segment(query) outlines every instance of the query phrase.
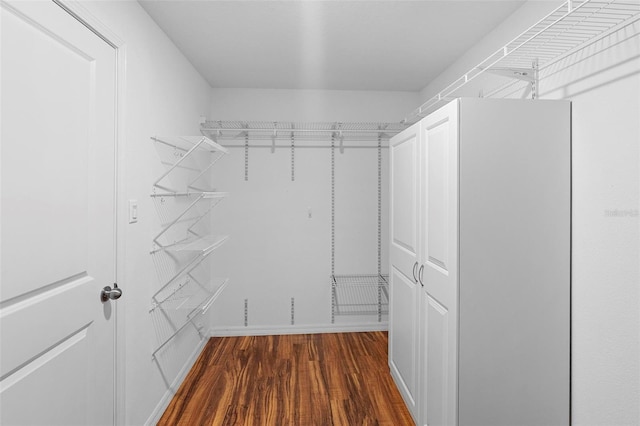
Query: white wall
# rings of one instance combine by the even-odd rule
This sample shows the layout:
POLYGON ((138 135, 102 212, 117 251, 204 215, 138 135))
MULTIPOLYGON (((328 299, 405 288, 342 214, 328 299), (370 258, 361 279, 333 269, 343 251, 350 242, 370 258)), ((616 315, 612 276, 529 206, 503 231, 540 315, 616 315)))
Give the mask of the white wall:
MULTIPOLYGON (((573 133, 572 294, 572 424, 577 425, 640 425, 640 219, 638 213, 640 198, 640 21, 584 48, 557 64, 541 71, 541 99, 570 99, 573 103, 572 129, 573 133)), ((422 92, 423 101, 461 75, 526 28, 526 22, 542 16, 541 12, 558 3, 533 1, 526 4, 509 19, 460 59, 422 92)))
POLYGON ((119 224, 125 227, 125 252, 120 254, 124 260, 124 280, 120 284, 124 292, 118 308, 124 315, 117 320, 125 322, 126 342, 126 379, 124 424, 143 425, 149 418, 163 398, 172 397, 170 386, 199 344, 199 338, 192 328, 188 328, 161 352, 155 362, 150 356, 167 327, 166 321, 153 320, 149 313, 150 297, 159 284, 150 253, 152 235, 159 230, 158 218, 150 197, 151 185, 161 167, 150 136, 161 135, 199 134, 199 117, 208 111, 211 93, 209 86, 136 2, 121 2, 87 2, 83 5, 126 43, 126 75, 124 148, 122 170, 126 184, 119 200, 137 199, 139 203, 139 222, 129 225, 123 217, 119 224))
MULTIPOLYGON (((249 149, 249 181, 244 181, 244 150, 232 148, 230 155, 217 163, 214 178, 217 189, 231 192, 231 197, 223 201, 214 211, 214 221, 219 230, 230 235, 229 243, 214 255, 214 274, 229 276, 230 284, 212 309, 212 334, 282 333, 292 331, 328 331, 365 325, 378 328, 377 317, 340 317, 331 325, 330 260, 331 166, 329 149, 295 149, 295 181, 291 182, 291 154, 288 148, 279 149, 273 154, 267 149, 249 149), (248 327, 244 328, 244 299, 249 299, 248 327), (295 326, 291 326, 291 297, 295 298, 295 326)), ((327 121, 387 121, 398 122, 401 115, 417 104, 417 93, 405 92, 318 91, 235 89, 213 89, 210 118, 218 120, 295 121, 304 122, 327 121)), ((377 149, 346 149, 344 153, 335 152, 336 200, 336 274, 377 274, 377 149)), ((383 149, 383 270, 386 271, 387 221, 387 153, 383 149)))
POLYGON ((353 122, 398 122, 403 114, 416 107, 419 99, 418 94, 413 92, 314 90, 237 89, 229 89, 213 88, 212 93, 212 100, 209 118, 217 120, 238 120, 320 122, 346 121, 353 122))

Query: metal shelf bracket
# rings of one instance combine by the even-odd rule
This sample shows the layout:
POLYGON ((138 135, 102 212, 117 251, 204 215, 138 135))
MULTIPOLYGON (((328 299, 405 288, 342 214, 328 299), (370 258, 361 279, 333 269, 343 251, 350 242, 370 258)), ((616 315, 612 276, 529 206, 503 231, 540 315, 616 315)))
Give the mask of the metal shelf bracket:
POLYGON ((537 59, 532 62, 532 66, 530 68, 518 67, 491 67, 486 69, 485 71, 492 74, 510 78, 529 83, 528 88, 523 97, 531 95, 531 99, 538 99, 539 75, 538 70, 539 68, 537 59))

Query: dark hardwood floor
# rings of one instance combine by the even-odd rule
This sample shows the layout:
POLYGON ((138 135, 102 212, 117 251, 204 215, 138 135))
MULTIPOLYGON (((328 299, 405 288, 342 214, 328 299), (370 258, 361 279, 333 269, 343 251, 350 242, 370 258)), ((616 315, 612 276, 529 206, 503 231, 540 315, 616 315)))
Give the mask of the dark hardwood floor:
POLYGON ((387 363, 387 333, 382 332, 350 333, 210 338, 202 353, 160 420, 158 425, 290 425, 301 426, 312 425, 327 426, 386 425, 401 426, 414 424, 390 375, 387 363))

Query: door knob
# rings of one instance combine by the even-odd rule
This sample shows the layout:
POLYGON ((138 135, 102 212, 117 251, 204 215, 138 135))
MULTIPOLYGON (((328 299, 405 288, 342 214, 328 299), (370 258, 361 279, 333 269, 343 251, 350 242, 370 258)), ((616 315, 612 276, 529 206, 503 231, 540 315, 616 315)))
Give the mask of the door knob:
POLYGON ((102 302, 105 302, 109 300, 115 300, 121 297, 122 295, 122 291, 115 283, 113 289, 109 286, 105 286, 101 292, 100 297, 102 302))

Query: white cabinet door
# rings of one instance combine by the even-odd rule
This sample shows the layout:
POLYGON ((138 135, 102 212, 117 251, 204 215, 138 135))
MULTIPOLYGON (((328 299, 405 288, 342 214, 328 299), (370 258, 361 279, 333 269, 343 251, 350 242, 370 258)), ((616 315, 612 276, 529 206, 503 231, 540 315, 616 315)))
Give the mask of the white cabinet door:
POLYGON ((421 332, 421 406, 421 424, 432 426, 457 424, 457 393, 458 257, 458 102, 454 101, 420 121, 423 145, 421 174, 422 188, 422 244, 419 276, 421 284, 420 328, 421 332))
POLYGON ((101 288, 113 284, 115 276, 115 50, 53 2, 4 2, 0 3, 1 51, 1 194, 0 357, 0 424, 83 425, 110 425, 114 423, 114 302, 103 303, 100 298, 101 288))
POLYGON ((391 218, 390 235, 391 245, 390 256, 391 260, 390 271, 390 312, 389 361, 391 371, 410 411, 417 419, 417 393, 419 385, 418 364, 418 286, 416 277, 419 246, 419 181, 418 177, 420 144, 418 125, 414 125, 390 140, 390 193, 391 205, 390 214, 391 218))

